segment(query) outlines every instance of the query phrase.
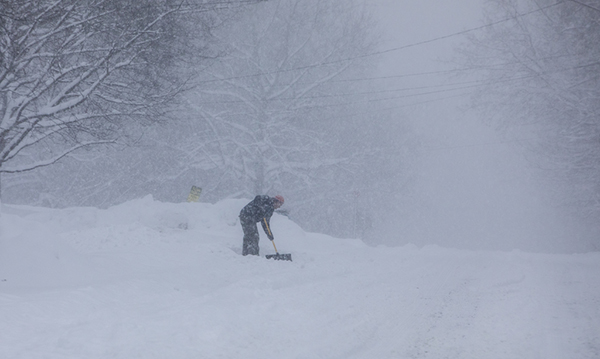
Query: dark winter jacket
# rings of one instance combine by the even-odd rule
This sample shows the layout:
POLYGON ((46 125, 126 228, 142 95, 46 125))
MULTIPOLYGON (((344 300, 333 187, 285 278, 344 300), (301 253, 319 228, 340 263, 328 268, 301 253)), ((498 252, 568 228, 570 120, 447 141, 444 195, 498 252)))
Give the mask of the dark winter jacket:
POLYGON ((261 222, 263 229, 270 240, 274 239, 273 235, 270 228, 270 219, 275 209, 274 204, 275 199, 266 195, 257 195, 254 199, 243 208, 240 213, 240 221, 248 223, 256 223, 261 222))

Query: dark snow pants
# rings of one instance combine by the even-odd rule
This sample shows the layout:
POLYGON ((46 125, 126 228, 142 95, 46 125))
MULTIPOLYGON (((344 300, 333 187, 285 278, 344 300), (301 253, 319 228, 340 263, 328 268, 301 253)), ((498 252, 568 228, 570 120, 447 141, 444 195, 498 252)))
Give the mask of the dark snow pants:
POLYGON ((249 255, 259 255, 259 234, 257 224, 253 221, 248 221, 245 217, 240 217, 241 225, 244 233, 242 253, 244 256, 249 255))

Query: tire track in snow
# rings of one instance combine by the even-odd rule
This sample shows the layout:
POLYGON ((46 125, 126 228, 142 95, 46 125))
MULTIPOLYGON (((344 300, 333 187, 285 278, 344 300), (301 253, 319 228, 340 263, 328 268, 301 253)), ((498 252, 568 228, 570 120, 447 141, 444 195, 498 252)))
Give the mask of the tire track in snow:
POLYGON ((598 322, 600 318, 600 277, 589 275, 594 272, 590 265, 568 258, 548 255, 542 260, 531 263, 531 270, 534 274, 535 281, 531 283, 532 296, 537 298, 536 305, 532 310, 532 315, 538 324, 537 331, 531 336, 538 336, 537 341, 544 344, 539 347, 540 356, 546 359, 559 359, 567 357, 596 359, 600 357, 600 327, 598 322))
POLYGON ((476 315, 480 299, 473 288, 477 287, 480 279, 473 276, 474 270, 481 263, 473 258, 464 258, 458 266, 455 258, 438 258, 419 286, 419 293, 416 304, 411 313, 414 320, 414 328, 404 353, 409 358, 464 358, 469 348, 465 347, 466 338, 471 330, 471 324, 476 315))

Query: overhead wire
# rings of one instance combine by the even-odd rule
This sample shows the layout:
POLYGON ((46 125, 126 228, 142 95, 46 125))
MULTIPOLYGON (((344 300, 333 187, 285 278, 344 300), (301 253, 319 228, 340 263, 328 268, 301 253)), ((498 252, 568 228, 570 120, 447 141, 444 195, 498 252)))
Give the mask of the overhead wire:
MULTIPOLYGON (((558 1, 558 2, 480 26, 418 42, 347 58, 296 67, 288 69, 283 69, 202 81, 201 83, 206 83, 231 80, 304 70, 332 65, 338 63, 386 54, 423 45, 488 28, 539 12, 565 3, 570 1, 600 12, 600 10, 590 5, 574 0, 558 1)), ((447 92, 464 90, 489 85, 489 81, 469 81, 467 82, 386 90, 305 97, 305 98, 336 97, 351 96, 417 90, 421 89, 450 87, 463 84, 468 86, 450 88, 441 90, 377 99, 366 99, 365 102, 383 101, 401 98, 415 97, 447 92)), ((474 71, 473 67, 458 69, 443 70, 405 74, 348 79, 334 79, 329 82, 353 82, 424 76, 474 71)), ((382 108, 378 107, 376 112, 380 112, 402 108, 412 107, 469 95, 470 91, 450 96, 440 97, 423 101, 382 108)), ((509 141, 500 141, 493 143, 469 144, 454 146, 446 146, 438 148, 427 148, 426 151, 444 151, 449 149, 479 147, 483 147, 491 145, 499 145, 508 143, 533 140, 533 138, 509 141)), ((600 61, 563 69, 545 72, 568 71, 587 67, 600 65, 600 61)), ((496 83, 525 80, 537 76, 530 75, 494 81, 496 83)), ((319 108, 349 105, 349 103, 335 104, 311 106, 307 108, 319 108)), ((367 112, 350 114, 350 116, 361 116, 367 114, 373 114, 373 109, 367 112)), ((495 64, 494 66, 504 66, 509 64, 495 64)), ((288 100, 293 98, 279 98, 278 100, 288 100)), ((489 70, 488 67, 481 70, 489 70)))
MULTIPOLYGON (((527 16, 564 3, 565 1, 558 2, 488 24, 419 42, 389 49, 378 51, 363 55, 343 59, 287 69, 228 77, 224 78, 200 81, 202 83, 225 81, 288 72, 326 66, 344 61, 384 54, 441 40, 479 30, 507 22, 516 18, 527 16)), ((352 79, 337 79, 329 80, 332 82, 367 81, 369 80, 399 78, 418 76, 422 76, 470 71, 475 70, 472 68, 442 70, 408 74, 392 75, 366 78, 352 79)), ((456 87, 437 91, 424 92, 413 94, 376 99, 366 99, 359 102, 375 102, 430 95, 447 92, 464 90, 486 85, 490 83, 483 81, 479 84, 475 84, 470 86, 456 87)), ((339 97, 380 93, 402 91, 409 91, 428 88, 435 88, 455 86, 463 83, 415 87, 391 90, 374 91, 350 94, 331 95, 326 97, 339 97)), ((465 92, 460 94, 389 107, 379 109, 385 111, 395 109, 412 107, 459 97, 467 96, 471 92, 465 92)), ((305 109, 344 106, 357 103, 354 101, 351 103, 343 103, 302 107, 305 109)), ((522 80, 533 76, 534 75, 496 81, 496 83, 522 80)), ((220 101, 216 103, 238 103, 242 100, 233 100, 231 101, 220 101)), ((272 101, 290 100, 295 98, 279 98, 272 101)), ((324 97, 326 96, 313 96, 304 99, 324 97)), ((495 64, 491 66, 503 66, 508 64, 495 64)), ((489 70, 488 66, 487 68, 481 70, 489 70)), ((471 83, 477 83, 476 80, 471 83)), ((590 66, 595 64, 585 65, 590 66)))
MULTIPOLYGON (((543 74, 558 73, 600 65, 600 62, 596 61, 594 62, 570 67, 544 71, 529 75, 498 79, 492 82, 488 80, 476 80, 434 85, 407 87, 395 89, 378 90, 348 93, 324 94, 300 97, 280 97, 264 100, 268 102, 305 99, 311 99, 333 97, 345 97, 386 93, 397 92, 402 92, 419 90, 441 88, 447 88, 440 90, 417 93, 413 94, 376 99, 371 99, 368 101, 379 101, 393 99, 412 97, 437 93, 454 91, 498 84, 531 79, 543 74)), ((197 104, 230 103, 242 103, 247 101, 241 100, 225 100, 221 101, 212 101, 200 102, 197 104)))
POLYGON ((588 4, 586 4, 576 0, 568 0, 570 1, 578 4, 584 7, 586 7, 593 10, 600 12, 600 8, 597 8, 592 6, 588 4))
MULTIPOLYGON (((337 63, 385 54, 442 40, 480 30, 523 17, 560 5, 572 0, 561 1, 508 17, 497 21, 472 28, 422 41, 352 57, 290 68, 221 78, 202 80, 199 84, 262 76, 328 66, 337 63)), ((441 88, 472 83, 472 85, 418 93, 384 98, 364 99, 363 102, 375 102, 414 97, 471 89, 481 86, 489 85, 489 81, 470 81, 468 82, 397 89, 328 95, 312 96, 301 98, 306 99, 328 97, 340 97, 415 90, 431 88, 441 88)), ((351 82, 422 76, 450 73, 473 71, 473 67, 458 69, 442 70, 416 73, 349 79, 334 79, 327 82, 351 82)), ((416 106, 468 95, 472 92, 465 92, 460 94, 395 106, 379 109, 383 111, 416 106)), ((332 104, 303 107, 304 109, 343 106, 351 104, 349 103, 332 104)), ((509 79, 497 80, 496 83, 524 80, 536 76, 530 75, 509 79)), ((198 104, 221 103, 239 103, 243 100, 234 100, 230 101, 204 102, 198 104)), ((280 97, 271 101, 297 100, 297 98, 280 97)), ((600 63, 595 63, 576 67, 594 66, 600 63)), ((490 66, 504 66, 510 64, 494 64, 490 66)), ((576 69, 572 67, 561 71, 576 69)), ((481 70, 489 70, 488 67, 481 70)), ((355 104, 357 100, 350 103, 355 104)))
POLYGON ((232 80, 246 78, 263 76, 309 69, 314 68, 323 67, 344 62, 385 54, 410 48, 454 37, 463 35, 490 27, 539 12, 565 3, 568 0, 562 0, 555 3, 534 9, 529 11, 476 27, 429 39, 401 46, 383 50, 376 51, 365 54, 312 64, 285 69, 282 69, 257 73, 205 80, 199 81, 199 83, 207 83, 232 80))

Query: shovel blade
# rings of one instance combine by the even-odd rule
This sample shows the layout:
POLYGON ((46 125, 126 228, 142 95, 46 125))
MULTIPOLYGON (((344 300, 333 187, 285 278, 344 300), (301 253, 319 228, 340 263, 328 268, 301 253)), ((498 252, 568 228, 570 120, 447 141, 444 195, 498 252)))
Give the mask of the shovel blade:
POLYGON ((266 255, 267 260, 268 259, 281 260, 293 261, 292 260, 291 254, 283 254, 275 253, 277 254, 266 255))

